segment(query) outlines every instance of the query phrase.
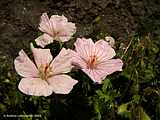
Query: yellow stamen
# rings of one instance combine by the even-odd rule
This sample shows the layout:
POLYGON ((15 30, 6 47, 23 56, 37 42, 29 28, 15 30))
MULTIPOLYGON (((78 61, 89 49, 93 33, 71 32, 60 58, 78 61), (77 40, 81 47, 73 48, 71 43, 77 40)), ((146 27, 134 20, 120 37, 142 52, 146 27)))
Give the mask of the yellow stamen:
POLYGON ((38 71, 39 69, 39 74, 41 79, 43 80, 47 80, 48 78, 49 77, 50 77, 52 72, 51 67, 47 64, 43 64, 39 67, 38 71))

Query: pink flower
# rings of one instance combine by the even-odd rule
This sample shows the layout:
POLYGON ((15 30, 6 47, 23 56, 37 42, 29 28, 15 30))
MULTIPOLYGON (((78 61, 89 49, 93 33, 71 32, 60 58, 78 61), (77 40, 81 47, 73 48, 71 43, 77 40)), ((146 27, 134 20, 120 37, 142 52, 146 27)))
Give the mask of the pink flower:
POLYGON ((76 83, 78 82, 69 76, 64 74, 70 72, 72 68, 71 63, 71 59, 70 50, 66 50, 64 47, 53 61, 53 58, 51 54, 49 49, 44 49, 32 48, 32 53, 33 51, 34 58, 36 65, 32 62, 23 50, 22 49, 19 53, 19 56, 16 58, 14 62, 17 73, 23 77, 20 82, 18 86, 19 90, 24 93, 28 95, 41 96, 48 96, 52 94, 52 92, 54 92, 60 94, 68 94, 76 83))
POLYGON ((40 36, 36 39, 35 40, 37 44, 38 45, 42 47, 44 47, 49 44, 53 42, 53 40, 55 40, 59 41, 64 42, 68 41, 71 37, 76 31, 76 28, 74 23, 70 22, 68 22, 67 18, 64 16, 52 15, 50 19, 48 17, 47 13, 43 13, 41 17, 41 20, 39 25, 39 29, 43 32, 44 32, 44 34, 40 36))
POLYGON ((119 59, 112 59, 116 54, 114 50, 108 43, 109 42, 103 41, 105 40, 100 40, 95 43, 91 40, 93 39, 78 38, 74 45, 75 45, 75 51, 72 51, 73 55, 73 59, 72 60, 73 64, 81 68, 83 72, 84 72, 95 82, 101 83, 101 82, 107 75, 111 74, 116 71, 122 71, 123 62, 119 59))

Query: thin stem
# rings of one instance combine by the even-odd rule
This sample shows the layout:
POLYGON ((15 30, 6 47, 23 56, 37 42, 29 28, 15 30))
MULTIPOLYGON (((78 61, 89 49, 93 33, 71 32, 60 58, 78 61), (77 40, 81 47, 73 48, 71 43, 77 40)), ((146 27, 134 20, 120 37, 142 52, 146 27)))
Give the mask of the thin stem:
POLYGON ((62 49, 63 45, 63 44, 64 43, 60 42, 59 41, 60 49, 62 49))
POLYGON ((133 38, 132 38, 129 43, 127 47, 124 52, 125 53, 121 56, 121 60, 127 52, 129 48, 130 47, 133 40, 133 38))

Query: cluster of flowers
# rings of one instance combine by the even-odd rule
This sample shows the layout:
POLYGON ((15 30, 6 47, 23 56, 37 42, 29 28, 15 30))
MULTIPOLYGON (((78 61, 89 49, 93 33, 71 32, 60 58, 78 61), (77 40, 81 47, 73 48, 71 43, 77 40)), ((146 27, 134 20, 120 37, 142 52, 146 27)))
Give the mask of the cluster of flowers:
MULTIPOLYGON (((45 46, 51 43, 55 40, 62 42, 68 41, 76 31, 76 28, 74 23, 68 21, 65 16, 52 15, 49 19, 46 13, 42 13, 41 20, 39 26, 39 30, 43 32, 43 35, 39 36, 35 41, 37 45, 43 48, 35 48, 31 42, 31 49, 35 60, 35 64, 32 62, 23 50, 20 51, 18 56, 14 61, 15 68, 18 74, 23 77, 20 82, 18 86, 19 90, 25 94, 29 95, 40 96, 50 96, 53 92, 59 94, 67 94, 71 91, 73 87, 78 81, 72 78, 68 75, 66 73, 70 72, 73 67, 79 68, 91 78, 95 82, 100 84, 105 77, 110 74, 116 71, 122 71, 123 62, 119 59, 112 59, 116 54, 114 50, 110 44, 115 41, 108 41, 101 39, 94 43, 92 39, 81 38, 77 38, 76 42, 74 43, 75 47, 75 50, 68 49, 62 48, 59 54, 53 59, 53 57, 51 54, 50 49, 44 49, 45 46)), ((108 40, 111 38, 107 37, 105 38, 108 40)))

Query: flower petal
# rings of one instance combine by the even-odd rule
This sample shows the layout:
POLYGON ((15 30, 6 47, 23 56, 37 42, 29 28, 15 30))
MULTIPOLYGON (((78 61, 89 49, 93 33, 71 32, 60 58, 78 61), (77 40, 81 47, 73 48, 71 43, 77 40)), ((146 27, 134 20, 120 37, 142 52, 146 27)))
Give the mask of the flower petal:
POLYGON ((53 38, 49 35, 44 33, 44 34, 35 39, 35 41, 37 45, 42 47, 43 48, 47 45, 53 42, 53 38))
POLYGON ((62 15, 63 16, 53 15, 52 15, 50 19, 50 21, 52 24, 53 27, 54 25, 54 32, 55 34, 51 36, 54 36, 54 39, 58 41, 64 42, 68 41, 71 37, 76 31, 76 28, 74 23, 70 22, 69 23, 66 17, 62 15))
POLYGON ((95 69, 82 69, 94 82, 101 83, 102 80, 105 79, 106 76, 112 74, 114 72, 118 71, 122 71, 122 68, 123 64, 121 60, 119 59, 110 59, 112 60, 108 60, 104 62, 99 64, 95 69))
POLYGON ((114 72, 118 71, 122 71, 122 68, 123 64, 122 60, 118 59, 110 59, 112 60, 108 60, 104 62, 99 64, 97 67, 97 69, 99 69, 104 70, 107 74, 108 75, 113 73, 114 72))
POLYGON ((93 43, 92 39, 78 38, 77 39, 74 45, 75 45, 75 49, 77 53, 78 53, 80 57, 87 61, 90 57, 91 56, 93 55, 95 49, 94 42, 93 43))
POLYGON ((15 68, 18 74, 24 77, 37 77, 38 75, 38 71, 35 65, 34 64, 29 58, 23 50, 22 49, 19 53, 19 56, 17 57, 16 58, 14 61, 15 68))
POLYGON ((71 56, 72 58, 70 51, 70 49, 67 49, 67 50, 64 48, 62 48, 62 50, 60 52, 55 58, 52 62, 50 66, 51 66, 53 73, 53 74, 57 74, 66 73, 70 72, 73 66, 71 64, 71 56))
POLYGON ((96 54, 99 61, 102 61, 108 59, 106 60, 113 58, 116 54, 114 50, 108 43, 109 42, 107 42, 103 40, 100 40, 96 42, 95 45, 96 48, 95 53, 96 54))
POLYGON ((18 86, 19 90, 25 94, 29 95, 40 96, 48 96, 52 94, 52 87, 48 85, 48 83, 44 80, 39 79, 41 78, 23 78, 20 82, 18 86))
POLYGON ((71 49, 72 59, 72 64, 76 67, 83 69, 87 69, 87 64, 78 54, 78 53, 72 50, 71 49))
POLYGON ((73 87, 73 86, 78 82, 70 77, 71 76, 65 75, 57 75, 55 76, 54 76, 48 79, 48 83, 52 86, 53 91, 58 94, 67 94, 71 91, 73 87))
POLYGON ((95 82, 100 84, 103 79, 107 76, 106 72, 104 70, 92 69, 82 69, 83 71, 84 72, 95 82))
POLYGON ((32 50, 36 64, 38 68, 42 65, 49 65, 53 58, 51 54, 50 49, 46 49, 36 48, 32 48, 32 50))
POLYGON ((63 34, 61 35, 65 35, 65 34, 69 36, 71 36, 76 32, 76 28, 75 23, 69 22, 68 22, 64 25, 65 31, 66 32, 62 32, 63 34))
POLYGON ((40 24, 39 23, 39 28, 41 31, 50 35, 53 35, 51 34, 55 31, 52 30, 54 30, 53 26, 48 17, 47 13, 43 13, 41 17, 40 24))
POLYGON ((69 40, 70 38, 71 40, 72 35, 76 32, 76 28, 74 23, 70 22, 65 23, 61 24, 61 27, 59 27, 59 31, 60 31, 58 35, 60 40, 60 41, 65 42, 69 40))
MULTIPOLYGON (((62 16, 56 15, 52 15, 50 19, 51 23, 54 23, 55 25, 60 23, 63 22, 61 23, 68 22, 67 18, 63 15, 62 16)), ((56 28, 58 27, 57 25, 56 28)))

